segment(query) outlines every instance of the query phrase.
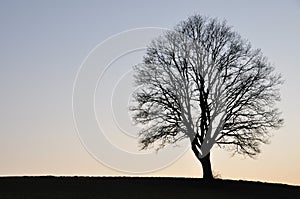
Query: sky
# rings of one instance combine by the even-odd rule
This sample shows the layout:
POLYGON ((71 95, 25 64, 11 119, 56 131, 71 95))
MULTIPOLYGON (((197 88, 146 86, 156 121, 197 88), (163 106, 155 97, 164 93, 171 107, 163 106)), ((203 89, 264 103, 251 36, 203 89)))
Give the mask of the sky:
MULTIPOLYGON (((216 148, 212 152, 212 163, 214 172, 220 174, 223 179, 237 179, 295 184, 300 185, 300 147, 298 143, 300 139, 298 121, 300 108, 299 99, 300 71, 298 58, 300 50, 300 1, 296 0, 259 0, 247 1, 233 0, 223 1, 219 0, 205 1, 196 0, 178 1, 141 1, 135 0, 121 1, 57 1, 4 1, 0 1, 0 90, 1 94, 0 107, 0 175, 47 175, 122 176, 127 175, 201 177, 201 167, 189 149, 185 150, 184 146, 174 154, 173 150, 159 153, 139 152, 151 155, 135 159, 131 159, 112 153, 113 149, 105 148, 105 144, 95 138, 89 145, 85 140, 86 132, 91 132, 87 124, 87 129, 81 129, 75 125, 73 116, 82 117, 83 123, 88 124, 88 118, 76 111, 77 105, 72 104, 72 96, 77 88, 81 89, 85 86, 74 88, 78 83, 85 70, 89 70, 89 65, 99 66, 94 84, 94 103, 95 116, 106 125, 102 131, 112 144, 122 148, 122 141, 115 127, 128 128, 124 106, 128 101, 128 88, 118 81, 130 82, 130 66, 139 62, 144 49, 133 51, 164 29, 170 29, 179 22, 194 14, 198 14, 226 19, 229 25, 252 43, 253 47, 261 49, 285 80, 281 90, 282 99, 278 106, 286 123, 280 130, 272 131, 271 143, 262 147, 262 153, 255 159, 238 156, 232 157, 230 153, 216 148), (141 168, 143 164, 136 167, 130 167, 142 159, 147 172, 136 173, 127 171, 141 168), (91 148, 95 146, 102 154, 106 154, 104 162, 99 160, 91 148), (113 112, 115 122, 105 122, 107 111, 113 112), (104 71, 104 66, 99 63, 105 59, 111 65, 101 76, 99 72, 104 71), (124 33, 127 38, 135 38, 133 42, 121 40, 124 33), (103 93, 114 96, 104 100, 103 93), (113 88, 111 81, 117 82, 113 88), (126 54, 126 49, 132 50, 126 54), (175 155, 170 158, 168 154, 175 155)), ((135 135, 128 135, 134 138, 125 144, 132 143, 128 150, 135 150, 136 142, 135 135)))

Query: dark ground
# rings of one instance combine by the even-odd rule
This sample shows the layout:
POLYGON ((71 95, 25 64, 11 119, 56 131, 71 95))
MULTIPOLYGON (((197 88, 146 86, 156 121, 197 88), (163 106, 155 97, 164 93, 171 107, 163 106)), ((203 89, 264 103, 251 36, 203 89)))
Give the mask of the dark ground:
POLYGON ((262 198, 266 199, 271 198, 285 198, 300 199, 300 186, 291 186, 287 185, 244 181, 220 180, 216 180, 210 183, 205 182, 201 179, 181 178, 151 178, 129 177, 0 177, 0 198, 86 198, 119 198, 117 199, 128 198, 132 199, 135 198, 169 198, 173 199, 178 198, 184 199, 195 198, 228 198, 232 199, 239 198, 253 198, 257 199, 262 198))

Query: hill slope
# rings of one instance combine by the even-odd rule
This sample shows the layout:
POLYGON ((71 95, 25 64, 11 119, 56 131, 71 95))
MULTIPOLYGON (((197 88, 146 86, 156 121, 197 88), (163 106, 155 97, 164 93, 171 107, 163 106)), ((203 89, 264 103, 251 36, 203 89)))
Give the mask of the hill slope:
POLYGON ((137 198, 196 198, 228 198, 232 199, 239 198, 287 198, 300 199, 300 187, 280 184, 241 181, 223 180, 217 180, 212 183, 207 183, 200 179, 182 178, 151 178, 129 177, 2 177, 0 180, 0 198, 119 198, 128 198, 132 199, 137 198))

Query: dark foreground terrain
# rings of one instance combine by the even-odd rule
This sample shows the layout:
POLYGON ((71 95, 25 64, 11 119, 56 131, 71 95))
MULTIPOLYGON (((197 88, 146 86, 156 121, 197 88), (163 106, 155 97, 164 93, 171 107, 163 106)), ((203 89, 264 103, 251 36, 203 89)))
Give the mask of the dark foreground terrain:
POLYGON ((285 198, 300 199, 300 187, 280 184, 275 184, 255 182, 224 180, 218 180, 208 183, 200 179, 182 178, 149 178, 127 177, 2 177, 0 180, 0 198, 86 198, 116 198, 120 199, 127 198, 131 199, 136 198, 165 198, 169 198, 173 199, 178 198, 184 199, 195 198, 228 198, 232 199, 239 198, 251 198, 255 199, 264 198, 285 198))

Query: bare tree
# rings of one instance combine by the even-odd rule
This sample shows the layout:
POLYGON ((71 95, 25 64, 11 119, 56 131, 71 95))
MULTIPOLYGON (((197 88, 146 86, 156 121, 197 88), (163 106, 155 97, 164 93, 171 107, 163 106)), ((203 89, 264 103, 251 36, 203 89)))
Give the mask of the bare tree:
POLYGON ((167 144, 171 144, 185 138, 190 139, 192 150, 202 165, 204 179, 213 179, 210 158, 210 150, 214 143, 223 148, 229 149, 235 154, 243 154, 253 157, 260 152, 260 144, 268 142, 270 135, 270 129, 279 128, 283 122, 278 111, 275 107, 276 103, 280 99, 278 87, 282 82, 280 75, 274 73, 274 69, 258 49, 253 49, 248 41, 244 40, 227 25, 225 21, 195 15, 180 23, 174 29, 155 39, 148 47, 142 63, 134 66, 135 76, 135 83, 138 88, 134 95, 134 105, 130 107, 135 122, 143 127, 140 133, 140 142, 144 150, 157 144, 157 149, 161 149, 167 144))

